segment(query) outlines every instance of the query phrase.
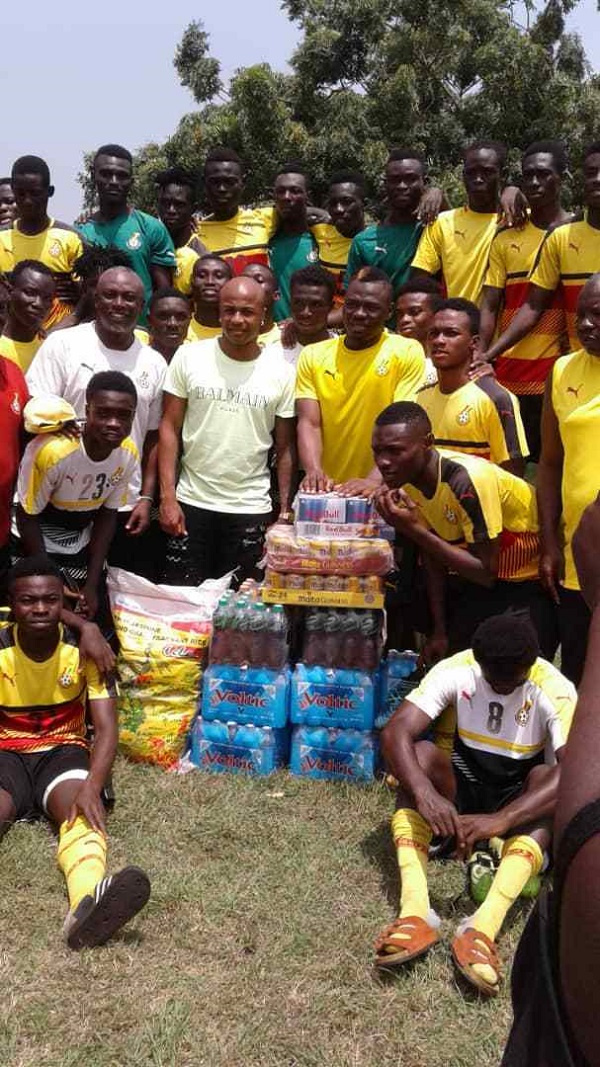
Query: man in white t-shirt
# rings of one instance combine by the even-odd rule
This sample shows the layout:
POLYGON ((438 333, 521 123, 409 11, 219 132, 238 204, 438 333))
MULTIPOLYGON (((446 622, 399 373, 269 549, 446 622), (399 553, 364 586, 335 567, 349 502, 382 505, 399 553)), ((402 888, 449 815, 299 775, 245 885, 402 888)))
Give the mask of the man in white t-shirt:
POLYGON ((253 279, 237 277, 226 283, 220 291, 221 337, 183 345, 174 356, 166 377, 164 411, 159 433, 160 519, 163 530, 170 535, 167 555, 166 580, 174 584, 195 584, 235 569, 238 583, 253 574, 262 554, 266 528, 271 516, 268 451, 275 442, 281 521, 289 517, 294 466, 294 370, 271 345, 262 349, 258 342, 264 311, 263 288, 253 279))
POLYGON ((134 330, 144 302, 143 285, 135 272, 124 266, 105 270, 99 278, 95 294, 95 321, 51 334, 39 349, 29 369, 26 378, 32 396, 52 394, 62 397, 71 404, 80 418, 84 418, 86 388, 93 375, 101 371, 117 370, 127 375, 135 384, 138 400, 131 436, 142 458, 141 481, 139 471, 134 474, 130 487, 130 503, 120 514, 118 527, 109 557, 109 563, 140 573, 146 573, 146 554, 153 554, 149 543, 146 550, 140 536, 149 528, 150 510, 157 481, 157 439, 162 406, 162 390, 167 366, 163 356, 134 337, 134 330))

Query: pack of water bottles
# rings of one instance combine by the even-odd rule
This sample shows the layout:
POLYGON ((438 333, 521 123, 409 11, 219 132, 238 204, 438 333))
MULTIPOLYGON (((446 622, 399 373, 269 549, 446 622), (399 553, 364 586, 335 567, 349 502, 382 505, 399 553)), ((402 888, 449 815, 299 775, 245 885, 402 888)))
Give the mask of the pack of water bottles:
POLYGON ((405 698, 418 684, 422 676, 422 671, 419 667, 419 654, 412 651, 405 651, 389 650, 386 659, 381 666, 375 725, 376 729, 382 729, 405 698))
POLYGON ((263 603, 256 595, 228 591, 219 601, 213 619, 213 631, 209 660, 211 666, 217 664, 241 667, 264 668, 275 671, 281 671, 287 663, 289 651, 287 623, 284 606, 277 604, 271 605, 263 603))
POLYGON ((306 611, 304 621, 302 660, 307 667, 320 666, 327 668, 367 671, 374 671, 379 664, 382 642, 382 613, 378 611, 322 608, 313 608, 306 611))
POLYGON ((367 782, 372 780, 375 772, 378 750, 376 737, 373 732, 322 726, 299 725, 293 728, 291 744, 290 769, 292 774, 309 778, 351 782, 367 782))
POLYGON ((211 721, 198 717, 193 724, 190 741, 190 761, 201 769, 213 772, 258 775, 267 775, 288 764, 290 736, 288 728, 278 729, 267 726, 229 722, 211 721))

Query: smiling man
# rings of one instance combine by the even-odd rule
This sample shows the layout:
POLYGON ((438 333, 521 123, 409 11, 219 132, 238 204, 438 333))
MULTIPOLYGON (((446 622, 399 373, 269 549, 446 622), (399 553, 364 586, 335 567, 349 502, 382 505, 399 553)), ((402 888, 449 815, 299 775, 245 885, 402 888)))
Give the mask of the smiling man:
POLYGON ((95 321, 51 334, 40 348, 26 378, 33 396, 52 394, 62 397, 72 405, 78 418, 84 418, 86 388, 93 375, 101 370, 118 370, 128 375, 135 385, 138 400, 131 435, 142 458, 141 483, 138 471, 131 480, 129 502, 121 513, 118 532, 112 546, 110 563, 143 573, 145 566, 143 548, 139 541, 132 543, 131 536, 139 537, 148 527, 156 482, 156 450, 162 403, 162 389, 167 367, 164 357, 137 339, 134 330, 144 302, 144 290, 140 277, 130 269, 117 267, 104 271, 99 277, 95 292, 95 321))
POLYGON ((150 893, 150 881, 140 868, 129 866, 106 878, 107 837, 102 790, 110 773, 117 747, 116 692, 112 684, 104 684, 92 662, 80 653, 75 635, 61 624, 63 593, 61 573, 45 556, 19 561, 9 574, 10 603, 13 622, 0 632, 0 837, 15 820, 37 814, 47 817, 58 835, 57 862, 65 878, 70 906, 62 932, 69 947, 76 950, 104 943, 145 905, 150 893), (90 750, 86 727, 86 708, 94 727, 94 744, 90 750))
POLYGON ((563 754, 577 699, 573 685, 541 657, 532 625, 516 614, 490 617, 474 633, 471 649, 440 662, 404 700, 382 732, 382 750, 388 770, 398 781, 397 809, 391 822, 401 880, 400 915, 376 941, 376 966, 393 969, 427 952, 439 939, 439 917, 431 910, 427 880, 427 850, 433 835, 454 837, 459 858, 468 859, 478 842, 497 836, 504 838, 501 860, 486 897, 473 915, 460 923, 451 946, 453 960, 461 975, 484 995, 495 996, 499 990, 500 966, 495 943, 504 920, 530 879, 542 870, 544 851, 549 849, 563 754), (421 737, 450 705, 456 708, 457 726, 451 755, 421 737))
POLYGON ((599 484, 597 464, 600 451, 600 274, 595 274, 585 284, 577 304, 577 330, 581 347, 557 361, 547 381, 542 418, 542 451, 538 474, 538 500, 540 517, 542 549, 540 564, 540 580, 559 606, 559 618, 563 671, 578 686, 583 671, 590 618, 590 613, 581 592, 572 552, 573 537, 585 508, 596 499, 599 484))
POLYGON ((23 260, 14 268, 10 290, 9 312, 6 323, 0 330, 0 355, 17 364, 25 374, 44 339, 42 332, 43 324, 47 319, 55 294, 55 285, 52 273, 48 267, 37 261, 23 260))
POLYGON ((321 492, 337 485, 361 482, 363 489, 377 487, 381 480, 373 467, 371 436, 373 421, 380 411, 395 399, 414 397, 423 380, 425 360, 421 344, 387 332, 385 325, 392 313, 392 286, 386 275, 376 268, 362 268, 348 286, 343 309, 345 335, 306 346, 301 353, 298 365, 296 391, 300 467, 307 472, 302 487, 307 491, 321 492))
POLYGON ((229 280, 220 291, 219 302, 222 337, 183 345, 170 364, 165 385, 165 406, 160 428, 159 460, 161 501, 159 522, 170 538, 167 553, 166 580, 173 584, 195 585, 234 570, 236 584, 257 574, 256 568, 263 551, 265 533, 271 514, 268 456, 274 440, 281 518, 289 518, 294 470, 294 371, 273 346, 260 347, 259 336, 264 315, 264 291, 253 278, 240 277, 229 280))
POLYGON ((133 160, 130 152, 120 145, 108 144, 98 149, 93 160, 93 177, 100 208, 78 228, 87 243, 103 247, 112 246, 123 250, 128 254, 132 268, 142 280, 144 297, 139 317, 141 324, 146 324, 149 303, 153 290, 171 285, 173 272, 176 266, 174 246, 168 230, 160 220, 129 205, 128 201, 133 181, 133 160))

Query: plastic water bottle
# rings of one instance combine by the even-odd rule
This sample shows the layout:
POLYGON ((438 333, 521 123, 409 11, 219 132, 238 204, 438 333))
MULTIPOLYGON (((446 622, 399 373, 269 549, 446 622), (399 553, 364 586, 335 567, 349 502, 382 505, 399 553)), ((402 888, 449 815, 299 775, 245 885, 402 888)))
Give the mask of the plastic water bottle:
POLYGON ((341 652, 339 666, 345 669, 352 669, 356 668, 360 659, 361 643, 361 632, 360 619, 356 612, 352 611, 344 611, 341 615, 341 652))
POLYGON ((308 613, 305 624, 305 634, 303 648, 303 659, 305 664, 309 667, 314 666, 320 663, 323 655, 323 635, 325 615, 317 608, 308 613))
POLYGON ((228 609, 229 605, 228 598, 224 596, 219 600, 213 619, 213 632, 210 650, 210 663, 227 664, 229 657, 229 616, 228 609))
POLYGON ((340 662, 341 644, 341 619, 338 612, 331 610, 326 613, 324 624, 323 663, 325 667, 334 669, 338 667, 340 662))
POLYGON ((266 664, 271 670, 282 670, 287 661, 288 655, 287 630, 287 621, 283 605, 274 605, 268 610, 267 621, 266 664))
POLYGON ((248 611, 248 627, 247 648, 248 660, 251 667, 262 667, 266 666, 267 654, 269 621, 266 605, 258 601, 253 601, 250 605, 248 611))
POLYGON ((359 655, 357 666, 360 670, 368 671, 372 671, 376 670, 379 660, 379 644, 378 640, 379 628, 379 622, 377 614, 373 611, 365 611, 362 615, 360 622, 361 636, 359 655))

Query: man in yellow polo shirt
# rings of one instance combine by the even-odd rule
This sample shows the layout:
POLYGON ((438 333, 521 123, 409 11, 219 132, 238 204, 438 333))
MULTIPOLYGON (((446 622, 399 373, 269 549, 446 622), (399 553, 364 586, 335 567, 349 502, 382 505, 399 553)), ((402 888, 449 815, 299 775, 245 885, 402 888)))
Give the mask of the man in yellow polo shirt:
POLYGON ((298 419, 298 439, 300 466, 307 472, 303 484, 305 490, 318 492, 339 485, 371 478, 374 485, 379 484, 379 476, 373 470, 371 435, 373 421, 382 409, 394 400, 414 397, 423 379, 425 364, 423 349, 419 343, 387 332, 385 324, 391 316, 392 286, 385 273, 377 268, 365 267, 360 270, 348 287, 343 310, 345 334, 304 348, 300 356, 297 371, 296 396, 298 419))
POLYGON ((68 224, 57 221, 47 215, 48 202, 54 193, 47 162, 35 156, 24 156, 16 160, 12 168, 11 179, 16 202, 17 217, 7 229, 0 229, 0 271, 9 275, 21 260, 39 260, 52 271, 56 285, 56 297, 43 326, 48 330, 73 311, 78 295, 73 278, 73 268, 76 260, 83 253, 83 245, 79 234, 68 224))
POLYGON ((597 270, 600 263, 600 140, 589 146, 585 153, 583 165, 583 187, 584 217, 557 226, 547 234, 540 248, 529 278, 530 283, 525 302, 508 327, 486 352, 486 359, 491 363, 538 327, 543 314, 554 305, 554 295, 558 292, 561 306, 565 313, 568 336, 568 350, 572 352, 579 348, 576 321, 577 301, 585 283, 597 270))
POLYGON ((472 381, 469 376, 473 357, 478 347, 480 323, 479 309, 472 303, 460 298, 444 300, 433 317, 428 339, 428 350, 437 374, 437 382, 425 384, 419 391, 416 399, 430 417, 436 445, 488 459, 519 476, 524 475, 528 449, 517 398, 497 382, 494 376, 485 374, 472 381))
POLYGON ((479 303, 491 243, 497 228, 500 184, 506 157, 506 148, 497 142, 479 141, 465 149, 463 175, 467 198, 466 206, 441 213, 435 221, 427 226, 423 232, 412 264, 413 272, 435 275, 442 273, 448 297, 461 297, 479 303))
POLYGON ((196 235, 208 251, 229 261, 234 275, 240 274, 249 263, 269 264, 268 243, 275 226, 273 209, 246 209, 240 207, 244 185, 243 162, 234 150, 223 147, 216 147, 208 152, 204 168, 204 191, 212 213, 197 223, 196 235))
POLYGON ((557 643, 556 624, 551 600, 538 581, 539 543, 535 490, 526 481, 479 457, 435 448, 430 418, 421 406, 411 402, 393 403, 377 417, 373 433, 373 454, 384 484, 377 496, 377 507, 386 521, 416 545, 425 561, 432 621, 432 635, 440 655, 449 641, 453 652, 470 647, 473 632, 484 618, 510 610, 529 613, 545 657, 552 661, 557 643))
POLYGON ((23 260, 14 268, 10 291, 9 314, 6 322, 0 331, 0 355, 16 363, 25 375, 44 338, 41 330, 54 300, 55 286, 51 271, 42 262, 23 260))
POLYGON ((580 345, 576 351, 557 360, 547 381, 542 418, 542 451, 538 474, 538 495, 542 548, 540 567, 541 581, 559 605, 559 620, 563 671, 577 686, 581 679, 586 652, 590 613, 582 594, 572 552, 572 539, 585 508, 596 499, 599 490, 598 459, 600 452, 600 274, 595 274, 587 281, 580 295, 577 310, 577 329, 580 345))

